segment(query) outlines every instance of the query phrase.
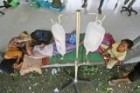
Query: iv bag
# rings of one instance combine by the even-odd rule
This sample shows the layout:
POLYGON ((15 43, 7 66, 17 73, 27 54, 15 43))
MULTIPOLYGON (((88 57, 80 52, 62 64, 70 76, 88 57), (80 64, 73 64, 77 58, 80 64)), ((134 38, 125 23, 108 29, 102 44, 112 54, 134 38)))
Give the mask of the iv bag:
POLYGON ((105 34, 105 30, 103 26, 102 27, 102 22, 99 20, 95 21, 97 22, 89 22, 87 26, 84 40, 84 45, 86 49, 86 56, 89 52, 93 52, 97 50, 101 43, 103 39, 105 34))
POLYGON ((52 31, 55 41, 58 53, 59 52, 63 57, 66 52, 66 48, 65 37, 66 34, 64 29, 63 26, 57 23, 54 23, 52 27, 52 31))

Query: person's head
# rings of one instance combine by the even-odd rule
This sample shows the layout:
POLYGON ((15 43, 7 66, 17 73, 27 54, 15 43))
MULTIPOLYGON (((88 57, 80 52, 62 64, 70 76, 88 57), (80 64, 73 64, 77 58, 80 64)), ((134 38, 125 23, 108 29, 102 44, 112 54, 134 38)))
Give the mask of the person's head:
POLYGON ((38 46, 39 44, 40 49, 42 49, 46 46, 45 42, 42 41, 37 44, 38 46))
POLYGON ((28 35, 27 31, 24 31, 20 33, 19 36, 21 38, 25 38, 29 37, 29 33, 28 35))
POLYGON ((131 49, 134 44, 132 40, 128 39, 124 39, 122 40, 121 41, 121 42, 119 46, 118 47, 118 51, 123 52, 129 50, 127 49, 131 49))

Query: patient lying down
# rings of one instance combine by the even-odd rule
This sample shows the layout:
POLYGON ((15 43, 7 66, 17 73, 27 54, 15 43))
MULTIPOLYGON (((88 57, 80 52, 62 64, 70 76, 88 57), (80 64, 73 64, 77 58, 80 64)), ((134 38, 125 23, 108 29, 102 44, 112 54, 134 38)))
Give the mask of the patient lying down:
MULTIPOLYGON (((40 45, 36 45, 33 47, 32 47, 28 44, 26 44, 27 54, 28 52, 29 57, 33 58, 38 59, 46 57, 51 57, 56 55, 60 53, 57 51, 56 44, 55 43, 51 43, 47 45, 43 43, 40 45)), ((76 46, 77 45, 73 44, 66 43, 66 53, 69 53, 73 51, 76 47, 76 46)), ((82 42, 79 44, 84 44, 82 42)))
MULTIPOLYGON (((27 52, 30 57, 34 58, 38 58, 51 57, 55 55, 59 54, 56 48, 56 44, 54 42, 47 45, 46 44, 42 42, 40 45, 36 45, 33 47, 31 47, 28 43, 27 41, 26 46, 27 52)), ((72 44, 66 43, 66 49, 67 53, 68 53, 75 49, 76 45, 74 44, 72 44)))

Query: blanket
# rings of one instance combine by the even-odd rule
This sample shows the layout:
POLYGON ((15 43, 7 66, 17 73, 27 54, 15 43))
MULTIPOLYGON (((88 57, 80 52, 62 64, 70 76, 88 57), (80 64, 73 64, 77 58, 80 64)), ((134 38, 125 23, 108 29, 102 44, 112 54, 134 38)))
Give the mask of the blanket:
POLYGON ((42 59, 36 59, 29 57, 31 56, 25 55, 24 56, 24 61, 20 71, 20 75, 23 75, 30 72, 36 72, 40 74, 42 74, 41 67, 42 63, 42 59))

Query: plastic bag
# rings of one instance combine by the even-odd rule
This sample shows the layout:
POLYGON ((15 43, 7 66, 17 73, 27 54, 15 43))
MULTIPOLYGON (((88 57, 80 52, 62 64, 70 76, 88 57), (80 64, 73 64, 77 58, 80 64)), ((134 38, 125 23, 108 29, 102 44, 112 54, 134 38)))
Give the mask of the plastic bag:
POLYGON ((65 37, 66 34, 64 29, 63 26, 57 23, 54 23, 52 27, 52 31, 55 41, 58 53, 59 52, 63 57, 66 52, 66 48, 65 37))
POLYGON ((72 33, 74 34, 71 34, 69 38, 69 42, 70 44, 74 44, 75 46, 76 42, 76 33, 72 33))
POLYGON ((10 3, 11 7, 17 7, 20 3, 19 4, 18 0, 12 0, 10 3))
POLYGON ((86 49, 86 54, 90 53, 88 52, 93 52, 97 50, 101 43, 104 37, 105 31, 104 27, 102 27, 102 22, 99 20, 95 21, 97 22, 89 22, 87 26, 84 40, 84 45, 86 49))

